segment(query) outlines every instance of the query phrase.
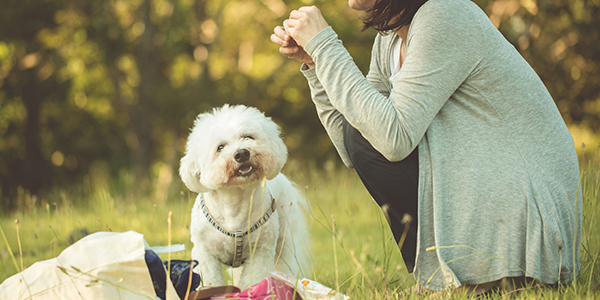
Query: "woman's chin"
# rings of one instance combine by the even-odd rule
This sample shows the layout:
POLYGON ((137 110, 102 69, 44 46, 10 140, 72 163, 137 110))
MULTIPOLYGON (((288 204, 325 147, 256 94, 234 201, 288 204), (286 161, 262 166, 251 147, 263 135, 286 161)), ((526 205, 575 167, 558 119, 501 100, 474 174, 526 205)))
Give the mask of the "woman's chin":
POLYGON ((357 11, 361 11, 363 12, 367 11, 367 8, 362 6, 355 0, 348 0, 348 6, 352 9, 357 11))

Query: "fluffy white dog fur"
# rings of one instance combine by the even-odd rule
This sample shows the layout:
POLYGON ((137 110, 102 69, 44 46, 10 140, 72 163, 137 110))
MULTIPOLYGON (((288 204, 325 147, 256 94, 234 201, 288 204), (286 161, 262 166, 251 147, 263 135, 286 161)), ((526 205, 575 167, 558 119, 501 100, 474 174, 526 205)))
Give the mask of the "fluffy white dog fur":
POLYGON ((243 242, 242 266, 234 269, 234 283, 244 289, 263 280, 271 270, 308 276, 310 265, 310 247, 306 213, 308 203, 299 190, 280 171, 287 160, 287 150, 280 136, 279 126, 254 107, 226 105, 198 116, 188 138, 185 156, 181 159, 180 176, 190 190, 199 193, 192 211, 190 230, 193 247, 192 258, 199 261, 196 272, 201 274, 204 286, 216 286, 225 284, 222 271, 222 264, 231 265, 235 249, 235 239, 225 235, 208 222, 200 206, 200 197, 204 197, 205 205, 215 221, 228 232, 245 231, 259 220, 270 207, 274 197, 277 208, 268 221, 255 231, 244 237, 243 242), (266 177, 266 188, 262 187, 266 177))

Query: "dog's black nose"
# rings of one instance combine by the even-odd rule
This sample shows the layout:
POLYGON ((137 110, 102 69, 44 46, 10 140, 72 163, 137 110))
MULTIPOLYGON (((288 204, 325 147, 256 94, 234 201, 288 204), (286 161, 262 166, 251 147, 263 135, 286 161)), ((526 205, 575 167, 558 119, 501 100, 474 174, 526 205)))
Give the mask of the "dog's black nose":
POLYGON ((250 155, 250 152, 246 149, 238 149, 234 154, 234 158, 237 162, 241 163, 245 162, 249 159, 250 155))

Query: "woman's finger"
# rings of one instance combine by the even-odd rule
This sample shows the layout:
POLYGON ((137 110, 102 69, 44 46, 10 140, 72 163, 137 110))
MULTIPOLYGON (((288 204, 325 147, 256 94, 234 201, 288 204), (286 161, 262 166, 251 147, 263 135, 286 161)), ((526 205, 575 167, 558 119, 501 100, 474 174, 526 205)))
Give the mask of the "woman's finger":
POLYGON ((302 14, 300 11, 296 10, 292 10, 289 15, 290 17, 290 19, 300 19, 302 14))
POLYGON ((272 42, 281 46, 287 46, 287 41, 285 41, 275 34, 271 34, 270 39, 272 42))
POLYGON ((289 33, 288 28, 293 28, 297 26, 299 20, 287 19, 283 21, 283 26, 285 30, 285 31, 289 33))
POLYGON ((290 16, 291 18, 293 13, 295 19, 307 13, 310 13, 315 11, 319 9, 314 5, 310 6, 303 6, 301 7, 296 10, 292 10, 290 13, 290 16))
POLYGON ((290 56, 294 54, 298 53, 299 49, 299 47, 297 46, 293 46, 291 47, 280 47, 279 50, 280 53, 287 56, 290 56))
POLYGON ((291 27, 288 21, 290 20, 284 20, 283 25, 286 32, 288 34, 291 36, 293 35, 293 27, 291 27))
POLYGON ((289 38, 289 37, 286 32, 283 26, 276 26, 274 29, 274 34, 278 36, 280 39, 285 40, 289 38))
POLYGON ((286 43, 288 44, 295 43, 289 34, 288 34, 283 26, 277 26, 274 31, 277 36, 286 43))
POLYGON ((310 15, 321 11, 314 5, 311 6, 304 6, 299 8, 298 11, 301 14, 306 14, 310 15))
POLYGON ((308 41, 322 30, 329 26, 319 10, 316 6, 305 6, 291 12, 290 14, 290 18, 285 20, 283 23, 284 28, 287 34, 292 37, 299 46, 305 46, 308 41))

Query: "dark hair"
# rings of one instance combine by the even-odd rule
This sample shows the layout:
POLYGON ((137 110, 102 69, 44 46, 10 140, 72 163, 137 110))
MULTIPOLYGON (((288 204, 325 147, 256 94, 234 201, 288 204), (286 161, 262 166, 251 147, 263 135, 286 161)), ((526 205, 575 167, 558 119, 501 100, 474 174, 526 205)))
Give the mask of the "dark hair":
POLYGON ((385 32, 397 29, 410 24, 416 12, 427 0, 376 0, 375 5, 365 13, 367 14, 363 20, 364 25, 362 31, 372 27, 380 32, 385 32))

